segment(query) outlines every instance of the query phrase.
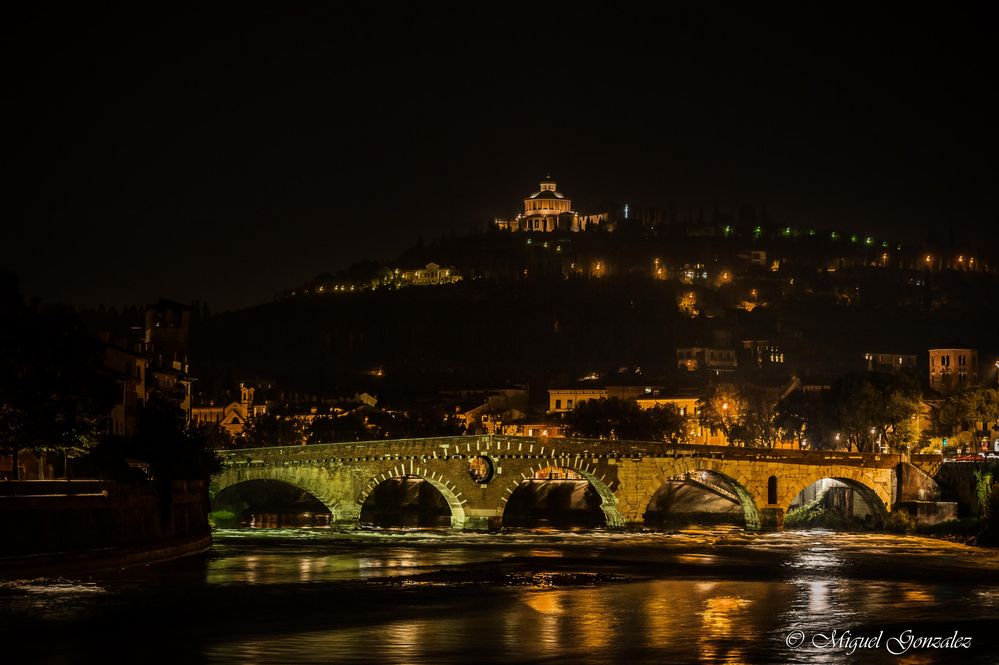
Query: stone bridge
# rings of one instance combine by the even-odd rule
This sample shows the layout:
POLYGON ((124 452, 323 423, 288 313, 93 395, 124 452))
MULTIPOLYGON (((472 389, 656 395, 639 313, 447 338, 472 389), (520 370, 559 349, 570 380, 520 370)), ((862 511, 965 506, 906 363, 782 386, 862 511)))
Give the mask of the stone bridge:
POLYGON ((520 483, 547 469, 567 469, 588 480, 599 495, 607 526, 614 528, 641 524, 655 493, 672 479, 702 478, 727 487, 740 499, 748 529, 780 528, 790 503, 806 487, 823 478, 838 479, 862 493, 871 505, 886 515, 898 501, 923 498, 934 486, 932 478, 940 463, 939 456, 873 454, 668 444, 642 441, 538 438, 485 435, 471 436, 369 441, 221 451, 225 467, 213 480, 214 493, 248 480, 280 480, 312 494, 329 509, 338 523, 358 522, 365 499, 381 482, 399 477, 420 477, 433 485, 448 500, 453 527, 483 529, 501 527, 506 502, 520 483))

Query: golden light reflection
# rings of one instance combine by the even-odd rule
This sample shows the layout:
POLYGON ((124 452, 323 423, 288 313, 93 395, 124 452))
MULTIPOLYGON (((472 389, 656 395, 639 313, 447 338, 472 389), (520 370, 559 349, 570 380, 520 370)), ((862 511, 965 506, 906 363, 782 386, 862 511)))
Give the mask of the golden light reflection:
POLYGON ((730 663, 742 663, 747 662, 743 649, 732 645, 732 639, 743 636, 750 624, 749 608, 753 602, 740 596, 718 596, 705 600, 705 608, 701 613, 703 627, 699 639, 701 659, 705 662, 730 663))
POLYGON ((619 620, 614 603, 604 589, 589 589, 569 596, 570 604, 566 619, 573 622, 582 640, 582 646, 590 651, 608 646, 614 637, 624 632, 624 627, 615 625, 619 620))
POLYGON ((935 601, 935 596, 925 589, 912 587, 904 590, 903 595, 903 600, 908 603, 930 603, 935 601))
POLYGON ((558 615, 564 612, 562 600, 562 592, 532 592, 525 595, 524 602, 530 607, 537 612, 547 615, 558 615))

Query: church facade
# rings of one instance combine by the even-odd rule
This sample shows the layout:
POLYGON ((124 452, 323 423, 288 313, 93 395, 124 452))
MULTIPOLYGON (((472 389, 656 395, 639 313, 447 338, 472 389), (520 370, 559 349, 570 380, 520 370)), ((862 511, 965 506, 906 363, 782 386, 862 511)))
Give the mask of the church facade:
POLYGON ((575 232, 582 231, 594 224, 605 224, 609 218, 608 213, 582 214, 573 210, 571 200, 558 190, 556 182, 548 175, 540 182, 539 189, 525 198, 523 211, 510 219, 495 219, 494 223, 498 229, 506 231, 522 231, 545 232, 564 231, 575 232))

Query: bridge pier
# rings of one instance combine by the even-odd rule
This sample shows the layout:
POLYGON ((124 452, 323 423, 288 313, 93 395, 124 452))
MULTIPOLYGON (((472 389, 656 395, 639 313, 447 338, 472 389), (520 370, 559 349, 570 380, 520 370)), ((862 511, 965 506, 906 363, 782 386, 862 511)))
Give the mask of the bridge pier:
POLYGON ((783 531, 785 511, 781 508, 777 507, 767 507, 760 510, 760 519, 759 530, 764 531, 783 531))
POLYGON ((343 504, 341 503, 334 507, 332 511, 333 519, 333 524, 336 526, 360 528, 361 505, 356 503, 343 504))
POLYGON ((481 509, 465 508, 465 518, 459 523, 454 524, 455 528, 484 531, 489 530, 499 530, 502 526, 502 512, 495 509, 481 509))

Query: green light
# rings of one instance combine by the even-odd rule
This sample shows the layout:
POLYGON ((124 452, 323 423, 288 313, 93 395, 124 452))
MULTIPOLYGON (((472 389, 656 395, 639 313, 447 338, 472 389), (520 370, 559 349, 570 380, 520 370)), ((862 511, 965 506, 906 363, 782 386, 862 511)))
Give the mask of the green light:
POLYGON ((816 231, 813 229, 809 229, 808 231, 808 235, 810 236, 814 236, 816 235, 816 231))
POLYGON ((839 238, 839 234, 837 232, 833 231, 831 234, 831 238, 832 240, 836 240, 839 238))
POLYGON ((762 231, 762 227, 757 225, 754 229, 754 234, 757 238, 761 235, 762 231))
POLYGON ((865 244, 868 245, 872 245, 873 243, 873 239, 870 237, 866 237, 865 240, 865 244))
POLYGON ((850 237, 850 241, 854 243, 855 243, 858 241, 858 237, 856 234, 852 234, 850 237))
POLYGON ((729 225, 727 225, 723 227, 723 235, 727 236, 731 235, 732 231, 732 227, 729 225))
POLYGON ((888 245, 887 241, 882 241, 881 245, 883 249, 888 247, 888 245))

